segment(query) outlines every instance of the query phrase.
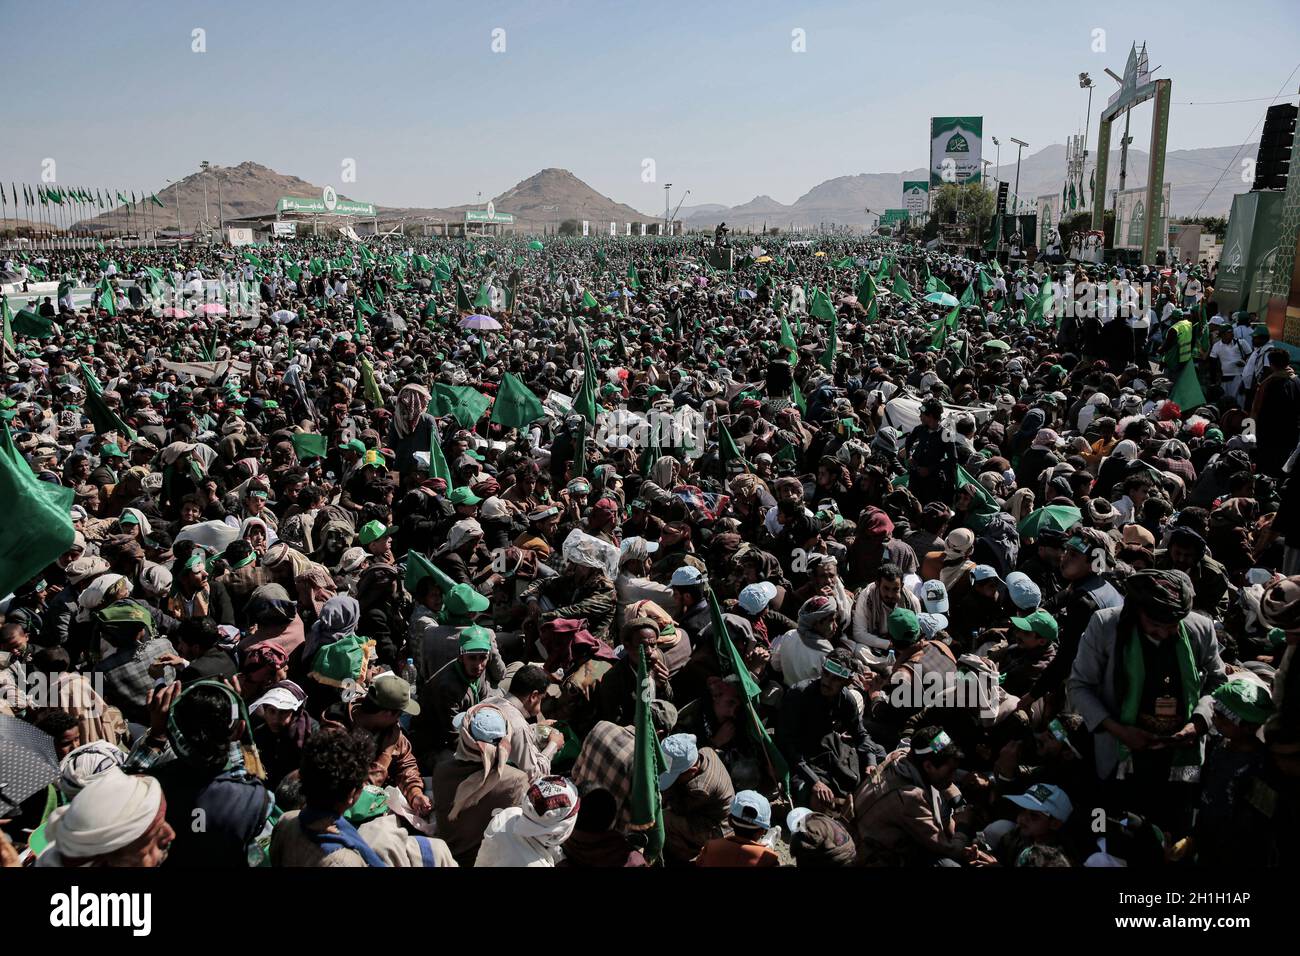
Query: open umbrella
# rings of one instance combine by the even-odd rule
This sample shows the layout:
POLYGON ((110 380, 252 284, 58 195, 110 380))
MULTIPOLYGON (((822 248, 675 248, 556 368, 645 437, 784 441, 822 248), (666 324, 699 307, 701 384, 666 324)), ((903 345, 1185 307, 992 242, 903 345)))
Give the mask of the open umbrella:
POLYGON ((163 308, 161 315, 166 318, 188 318, 192 317, 191 313, 184 309, 172 307, 163 308))
POLYGON ((478 314, 472 314, 460 320, 459 326, 464 329, 487 330, 500 330, 502 327, 500 323, 489 316, 478 314))
POLYGON ((756 293, 751 290, 745 289, 741 289, 738 294, 740 299, 745 300, 751 300, 756 298, 756 293))
POLYGON ((949 308, 957 307, 958 303, 957 298, 948 293, 936 291, 923 296, 925 301, 949 308))
POLYGON ((197 307, 196 311, 201 314, 222 315, 228 314, 226 307, 218 303, 206 303, 197 307))
POLYGON ((23 801, 59 778, 59 764, 52 737, 31 724, 11 716, 0 716, 0 816, 12 817, 23 801))
POLYGON ((535 251, 542 251, 544 247, 543 243, 537 240, 534 240, 529 243, 528 249, 535 251))
POLYGON ((273 312, 271 318, 277 322, 283 324, 287 324, 297 319, 297 314, 291 310, 281 309, 273 312))
POLYGON ((984 343, 983 348, 1001 351, 1005 351, 1010 349, 1009 344, 1003 341, 994 339, 984 343))
POLYGON ((1017 529, 1022 538, 1032 539, 1038 537, 1044 527, 1066 532, 1080 522, 1082 517, 1080 509, 1072 506, 1050 505, 1030 512, 1019 524, 1017 529))
POLYGON ((756 263, 765 263, 772 262, 773 258, 767 255, 763 255, 755 259, 756 263))
POLYGON ((828 254, 824 251, 817 251, 813 253, 814 257, 824 257, 828 254))

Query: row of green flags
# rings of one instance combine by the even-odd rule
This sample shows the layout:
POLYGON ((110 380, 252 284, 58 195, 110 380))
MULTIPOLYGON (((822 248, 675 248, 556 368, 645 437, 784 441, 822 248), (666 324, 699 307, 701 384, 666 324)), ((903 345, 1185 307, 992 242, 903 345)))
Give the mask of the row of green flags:
MULTIPOLYGON (((115 196, 110 191, 97 189, 93 191, 80 187, 64 187, 37 185, 34 190, 24 183, 22 189, 23 199, 27 205, 58 205, 87 204, 102 209, 108 209, 118 205, 128 205, 133 207, 138 203, 149 202, 160 208, 165 208, 165 204, 154 194, 140 194, 139 199, 133 190, 129 200, 120 189, 115 196)), ((11 183, 15 206, 19 203, 17 186, 11 183)), ((4 193, 1 186, 0 193, 4 193)))

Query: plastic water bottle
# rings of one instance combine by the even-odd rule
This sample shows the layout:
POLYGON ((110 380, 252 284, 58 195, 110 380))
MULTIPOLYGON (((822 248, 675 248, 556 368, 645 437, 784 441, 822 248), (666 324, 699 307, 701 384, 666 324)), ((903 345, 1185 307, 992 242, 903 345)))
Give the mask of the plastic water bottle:
POLYGON ((413 658, 407 658, 405 662, 401 667, 400 676, 413 687, 418 684, 418 677, 415 666, 413 662, 413 658))

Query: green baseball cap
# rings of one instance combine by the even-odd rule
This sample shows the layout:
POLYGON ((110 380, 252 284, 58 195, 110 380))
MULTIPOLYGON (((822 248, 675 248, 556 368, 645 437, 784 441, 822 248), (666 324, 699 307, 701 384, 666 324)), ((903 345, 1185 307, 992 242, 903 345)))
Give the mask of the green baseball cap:
POLYGON ((890 637, 895 643, 904 646, 908 646, 917 642, 920 634, 920 625, 916 613, 906 608, 898 607, 893 610, 888 617, 887 624, 890 637))
POLYGON ((443 606, 443 612, 450 618, 464 617, 487 610, 490 605, 489 599, 480 593, 467 583, 458 583, 452 587, 444 597, 443 606))
POLYGON ((392 530, 385 526, 378 520, 372 520, 364 525, 361 529, 359 536, 361 546, 364 547, 390 534, 392 530))
POLYGON ((1238 678, 1226 682, 1218 687, 1211 695, 1215 712, 1223 715, 1236 722, 1244 722, 1254 724, 1264 724, 1273 713, 1274 705, 1270 688, 1257 681, 1243 678, 1238 678))
POLYGON ((1018 629, 1030 632, 1039 637, 1054 643, 1058 640, 1059 628, 1057 621, 1047 610, 1039 609, 1028 615, 1021 617, 1010 617, 1011 624, 1018 629))
POLYGON ((487 629, 478 625, 472 625, 461 629, 459 639, 459 650, 461 654, 472 653, 486 653, 491 650, 492 640, 492 633, 487 629))
POLYGON ((468 487, 463 486, 453 489, 448 496, 448 500, 454 505, 458 506, 463 505, 467 506, 480 504, 483 499, 478 496, 468 487))

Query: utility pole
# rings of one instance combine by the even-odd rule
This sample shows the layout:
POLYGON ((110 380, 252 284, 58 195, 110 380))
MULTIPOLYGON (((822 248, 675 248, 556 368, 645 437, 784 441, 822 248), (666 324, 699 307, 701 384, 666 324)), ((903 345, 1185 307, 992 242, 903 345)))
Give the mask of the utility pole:
POLYGON ((664 185, 665 193, 665 205, 664 228, 664 235, 669 235, 671 213, 670 212, 670 191, 672 184, 668 183, 664 185))
POLYGON ((209 233, 209 242, 211 241, 210 230, 210 222, 208 200, 208 173, 210 169, 210 163, 207 161, 202 161, 199 168, 203 171, 204 201, 204 230, 209 233))

